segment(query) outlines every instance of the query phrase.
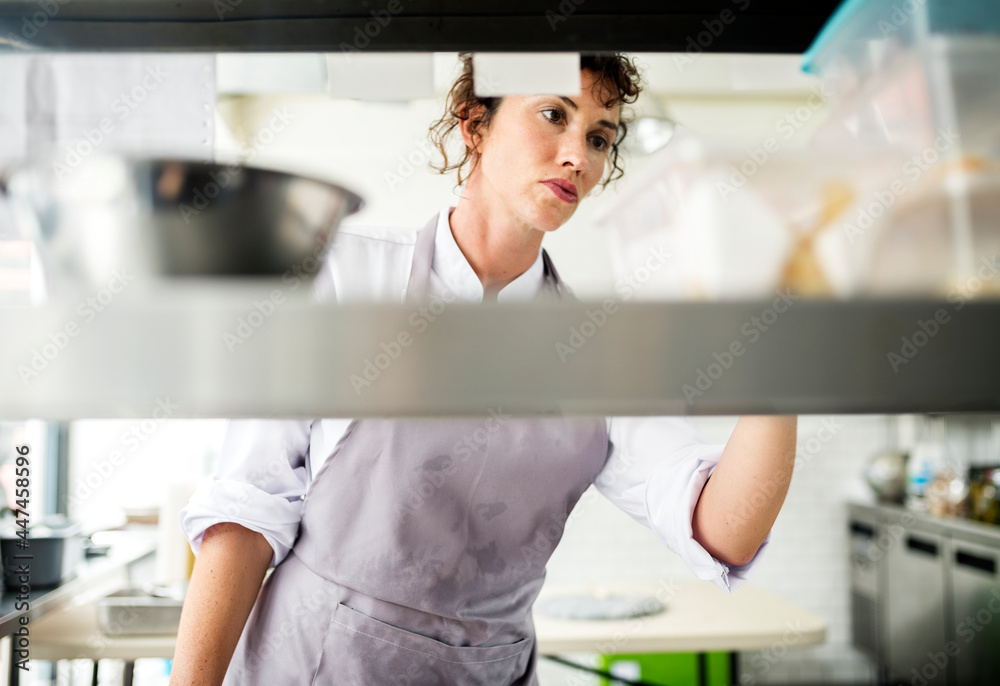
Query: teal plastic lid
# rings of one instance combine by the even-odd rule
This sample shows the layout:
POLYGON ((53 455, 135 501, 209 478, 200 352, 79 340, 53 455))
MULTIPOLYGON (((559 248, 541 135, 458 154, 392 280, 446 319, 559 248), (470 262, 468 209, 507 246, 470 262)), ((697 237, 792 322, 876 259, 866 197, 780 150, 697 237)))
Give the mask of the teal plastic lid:
POLYGON ((886 38, 893 35, 960 34, 1000 34, 1000 4, 995 0, 845 0, 831 17, 803 56, 802 71, 817 75, 823 60, 828 54, 838 52, 843 43, 850 41, 886 38))

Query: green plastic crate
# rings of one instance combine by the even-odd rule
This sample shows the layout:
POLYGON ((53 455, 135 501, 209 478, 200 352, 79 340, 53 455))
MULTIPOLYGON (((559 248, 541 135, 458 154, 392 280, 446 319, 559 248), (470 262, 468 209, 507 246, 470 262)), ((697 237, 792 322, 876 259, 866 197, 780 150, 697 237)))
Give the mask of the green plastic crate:
MULTIPOLYGON (((698 661, 696 653, 674 653, 652 654, 635 654, 598 655, 598 669, 612 673, 616 665, 630 663, 628 671, 624 672, 623 676, 640 679, 646 682, 666 686, 698 686, 698 661)), ((709 686, 729 686, 732 682, 730 677, 729 654, 724 652, 707 653, 705 662, 707 674, 705 683, 709 686)), ((598 683, 602 686, 610 686, 615 682, 601 678, 598 683)))

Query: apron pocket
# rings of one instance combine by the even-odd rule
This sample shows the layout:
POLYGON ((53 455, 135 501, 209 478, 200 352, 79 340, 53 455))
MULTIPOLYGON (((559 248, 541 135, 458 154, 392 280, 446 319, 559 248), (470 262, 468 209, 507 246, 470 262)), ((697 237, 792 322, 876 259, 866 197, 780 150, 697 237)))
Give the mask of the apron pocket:
POLYGON ((456 647, 382 622, 342 604, 338 604, 331 621, 314 684, 356 684, 396 686, 415 686, 419 684, 460 684, 464 686, 498 686, 514 683, 527 669, 532 653, 533 640, 525 638, 513 644, 490 647, 456 647))

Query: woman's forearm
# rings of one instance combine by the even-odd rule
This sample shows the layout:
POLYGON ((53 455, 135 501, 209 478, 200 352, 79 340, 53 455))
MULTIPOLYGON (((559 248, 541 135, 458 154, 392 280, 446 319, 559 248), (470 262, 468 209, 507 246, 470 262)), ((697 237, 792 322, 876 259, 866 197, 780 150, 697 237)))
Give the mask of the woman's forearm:
POLYGON ((259 591, 273 552, 263 535, 234 523, 215 524, 206 530, 192 574, 181 617, 170 682, 170 686, 217 686, 222 683, 237 644, 259 591))
POLYGON ((739 420, 711 477, 706 484, 695 508, 692 524, 695 539, 712 555, 726 564, 740 566, 751 560, 773 525, 786 495, 791 478, 795 457, 797 426, 797 416, 743 416, 739 420))

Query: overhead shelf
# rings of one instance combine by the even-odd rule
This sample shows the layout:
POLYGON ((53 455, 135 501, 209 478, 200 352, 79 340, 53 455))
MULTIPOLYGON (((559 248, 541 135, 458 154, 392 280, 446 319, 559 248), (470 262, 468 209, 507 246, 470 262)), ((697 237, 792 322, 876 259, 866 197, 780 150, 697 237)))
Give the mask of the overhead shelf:
POLYGON ((44 6, 33 0, 0 0, 0 49, 8 51, 83 51, 338 52, 346 48, 369 51, 624 51, 767 53, 803 53, 837 6, 839 0, 758 0, 642 0, 625 4, 608 0, 512 0, 502 3, 476 4, 461 0, 254 0, 61 0, 44 6))
POLYGON ((408 305, 326 306, 292 298, 268 308, 266 287, 224 291, 194 287, 190 290, 117 300, 93 315, 80 302, 0 310, 0 418, 161 417, 167 403, 172 417, 324 417, 470 415, 492 411, 538 415, 691 415, 1000 411, 999 303, 910 301, 687 303, 615 303, 609 315, 599 303, 492 305, 452 305, 423 311, 408 305))

